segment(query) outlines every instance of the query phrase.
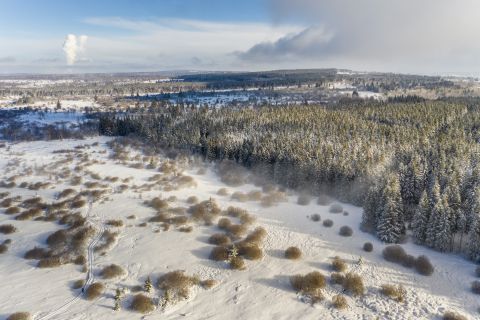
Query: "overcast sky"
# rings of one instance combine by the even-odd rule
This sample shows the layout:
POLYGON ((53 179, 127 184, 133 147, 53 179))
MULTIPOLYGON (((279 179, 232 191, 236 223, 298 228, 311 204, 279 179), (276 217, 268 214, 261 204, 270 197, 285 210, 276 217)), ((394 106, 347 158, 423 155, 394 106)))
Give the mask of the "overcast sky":
POLYGON ((454 73, 480 74, 480 0, 245 0, 241 1, 213 0, 0 0, 0 73, 29 72, 53 73, 181 70, 261 70, 285 68, 310 68, 333 67, 367 71, 384 71, 431 74, 454 73))

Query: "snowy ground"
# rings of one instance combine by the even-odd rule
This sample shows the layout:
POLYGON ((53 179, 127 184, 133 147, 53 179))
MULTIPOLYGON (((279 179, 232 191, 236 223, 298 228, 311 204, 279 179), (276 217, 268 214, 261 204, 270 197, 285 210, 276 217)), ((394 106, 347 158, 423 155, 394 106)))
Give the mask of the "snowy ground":
MULTIPOLYGON (((167 191, 161 183, 151 186, 139 187, 151 183, 148 179, 159 173, 168 179, 175 178, 175 173, 162 173, 156 169, 166 158, 155 157, 155 169, 145 168, 152 159, 130 158, 124 164, 109 158, 110 150, 105 144, 109 139, 96 137, 92 139, 20 143, 0 148, 0 181, 17 174, 17 186, 12 188, 0 188, 0 192, 10 192, 9 197, 19 195, 23 200, 39 195, 48 203, 54 202, 57 193, 67 188, 86 190, 84 185, 72 187, 69 183, 70 177, 58 179, 57 174, 67 168, 75 175, 82 175, 85 181, 99 181, 90 176, 97 172, 102 179, 108 176, 121 178, 118 182, 100 181, 107 184, 107 192, 101 200, 79 210, 96 228, 98 234, 107 219, 121 219, 126 225, 115 230, 119 231, 119 238, 105 255, 94 254, 92 261, 93 277, 106 285, 105 294, 93 301, 87 301, 82 297, 75 299, 81 291, 71 289, 72 281, 86 277, 79 266, 71 264, 49 269, 37 269, 35 260, 24 260, 23 255, 35 246, 44 246, 47 235, 62 228, 56 222, 33 221, 19 221, 0 208, 0 224, 13 224, 19 231, 9 235, 0 235, 0 243, 8 238, 12 240, 7 252, 0 255, 0 320, 17 311, 28 311, 37 319, 289 319, 439 319, 444 310, 455 310, 475 319, 480 319, 477 309, 480 305, 479 298, 470 292, 470 284, 474 279, 475 265, 458 256, 438 253, 409 243, 404 245, 407 252, 414 255, 426 254, 435 266, 435 273, 429 277, 418 275, 414 270, 383 261, 381 253, 384 245, 372 236, 358 230, 362 209, 343 203, 344 210, 349 212, 349 216, 329 213, 329 206, 319 206, 314 198, 308 205, 297 205, 297 195, 289 193, 287 200, 271 207, 264 207, 257 201, 238 202, 227 196, 216 195, 219 188, 227 188, 231 194, 237 191, 245 192, 262 189, 251 184, 234 187, 225 185, 211 168, 199 173, 198 166, 183 166, 183 175, 194 177, 195 185, 167 191), (193 229, 191 233, 179 232, 175 226, 164 232, 157 223, 149 223, 144 227, 139 226, 153 216, 156 211, 142 203, 158 196, 170 200, 170 207, 189 207, 185 199, 194 195, 201 201, 214 198, 223 210, 232 205, 244 208, 257 218, 251 227, 263 226, 269 235, 263 245, 264 257, 258 261, 247 261, 247 269, 243 271, 230 270, 225 262, 215 262, 207 259, 213 246, 206 241, 210 235, 220 232, 216 225, 210 226, 189 222, 193 229), (128 293, 122 302, 122 311, 113 311, 115 289, 143 284, 146 277, 151 276, 154 284, 158 276, 173 270, 184 270, 189 274, 219 281, 217 286, 209 290, 194 287, 189 299, 143 316, 127 309, 132 295, 128 293), (363 298, 347 297, 349 307, 345 310, 332 309, 330 300, 342 289, 330 283, 324 290, 325 300, 313 306, 302 301, 289 284, 289 276, 318 270, 328 277, 331 273, 330 262, 335 255, 346 259, 350 270, 363 276, 367 291, 363 298), (397 303, 379 294, 380 285, 387 284, 403 284, 407 290, 406 303, 397 303), (122 266, 127 272, 123 277, 108 280, 101 279, 98 273, 102 267, 112 263, 122 266), (296 261, 284 259, 283 252, 289 246, 298 246, 303 252, 302 260, 296 261), (48 188, 35 191, 17 187, 23 182, 39 182, 53 182, 48 188), (309 217, 317 212, 322 220, 329 219, 335 221, 332 228, 323 227, 322 222, 313 222, 309 217), (343 237, 338 234, 339 228, 345 224, 355 230, 352 237, 343 237), (370 253, 363 252, 362 247, 365 241, 373 242, 374 250, 370 253), (78 152, 51 153, 60 149, 78 152), (129 185, 125 191, 120 191, 120 184, 129 185), (360 265, 355 264, 361 256, 364 262, 360 265), (71 160, 59 163, 71 155, 71 160), (132 215, 137 217, 133 220, 126 218, 132 215), (88 145, 80 149, 74 147, 88 145)), ((157 289, 148 294, 155 298, 161 294, 157 289)))

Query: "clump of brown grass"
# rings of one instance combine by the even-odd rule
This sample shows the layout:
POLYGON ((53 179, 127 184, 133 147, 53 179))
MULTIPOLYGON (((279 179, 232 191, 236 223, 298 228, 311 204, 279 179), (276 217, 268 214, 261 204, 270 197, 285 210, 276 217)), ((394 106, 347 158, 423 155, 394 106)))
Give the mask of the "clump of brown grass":
POLYGON ((1 245, 0 243, 0 254, 2 254, 8 251, 8 246, 6 244, 2 243, 1 245))
POLYGON ((208 279, 200 282, 200 285, 205 289, 210 289, 218 285, 218 281, 213 279, 208 279))
POLYGON ((159 198, 161 197, 156 197, 151 200, 146 202, 146 206, 147 205, 153 208, 158 211, 164 209, 168 208, 169 205, 167 200, 163 199, 159 198))
POLYGON ((343 285, 344 279, 345 281, 345 276, 341 273, 332 273, 331 276, 331 282, 334 284, 343 285))
POLYGON ((30 220, 35 217, 37 217, 41 215, 43 211, 39 208, 32 208, 23 212, 19 215, 14 218, 17 220, 22 221, 26 220, 30 220))
POLYGON ((347 268, 347 266, 344 260, 337 256, 333 258, 331 265, 333 270, 337 272, 344 272, 347 268))
POLYGON ((131 302, 130 307, 133 311, 139 312, 144 314, 152 312, 155 308, 155 304, 153 302, 152 298, 149 297, 143 294, 138 294, 133 297, 133 298, 131 302))
POLYGON ((189 233, 193 231, 193 227, 191 226, 183 226, 179 228, 178 229, 179 232, 189 233))
POLYGON ((290 277, 290 282, 295 291, 305 294, 315 296, 319 294, 321 289, 325 288, 326 284, 326 280, 323 274, 317 271, 316 271, 303 275, 297 275, 290 277))
POLYGON ((249 234, 247 236, 244 240, 244 242, 249 243, 260 245, 261 245, 267 236, 267 231, 262 227, 257 227, 256 229, 249 234))
POLYGON ((124 224, 122 220, 108 220, 104 223, 107 225, 115 227, 122 227, 124 224))
POLYGON ((48 250, 43 248, 36 247, 26 252, 24 256, 25 259, 34 260, 38 260, 43 259, 49 257, 50 254, 48 250))
POLYGON ((229 258, 229 252, 227 248, 222 246, 218 246, 213 248, 210 254, 209 259, 216 261, 227 261, 229 258))
POLYGON ((237 243, 236 246, 238 250, 238 254, 243 257, 249 260, 258 260, 262 258, 263 256, 263 252, 261 248, 256 244, 251 243, 247 243, 242 241, 242 242, 237 243))
POLYGON ((3 224, 5 225, 0 225, 0 233, 3 234, 11 234, 16 232, 17 230, 18 229, 14 226, 10 224, 3 224))
POLYGON ((186 275, 183 271, 176 270, 165 274, 160 277, 157 282, 158 287, 165 292, 168 292, 169 296, 175 301, 177 301, 180 299, 187 299, 189 296, 191 288, 196 285, 200 285, 200 280, 196 277, 186 275))
POLYGON ((398 302, 404 302, 406 297, 406 292, 405 288, 401 285, 396 286, 388 284, 385 284, 381 286, 380 293, 398 302))
POLYGON ((10 215, 16 214, 20 212, 20 208, 16 206, 11 206, 13 207, 10 207, 5 210, 5 214, 10 215))
POLYGON ((101 296, 104 291, 105 288, 103 284, 98 282, 95 282, 88 287, 85 293, 86 299, 89 300, 93 300, 101 296))
POLYGON ((290 247, 286 249, 284 254, 285 256, 285 258, 292 260, 297 260, 301 258, 302 254, 301 250, 297 247, 290 247))
POLYGON ((48 257, 40 260, 39 261, 37 265, 38 268, 53 268, 61 266, 63 264, 61 258, 59 257, 48 257))
POLYGON ((186 202, 189 204, 195 204, 199 202, 199 201, 198 197, 194 196, 191 196, 187 198, 186 202))
POLYGON ((229 262, 230 268, 234 270, 245 270, 246 268, 244 259, 240 256, 233 256, 235 257, 230 257, 229 262))
POLYGON ((26 312, 16 312, 7 317, 6 320, 30 320, 31 318, 31 317, 30 313, 26 312))
POLYGON ((115 278, 121 276, 125 274, 125 270, 120 266, 115 264, 110 264, 112 265, 105 266, 100 273, 100 276, 105 279, 110 279, 115 278))
POLYGON ((85 280, 84 279, 80 279, 75 281, 72 283, 72 288, 74 289, 78 289, 82 288, 85 284, 85 280))
POLYGON ((226 235, 221 233, 216 233, 218 234, 214 234, 209 238, 208 242, 211 244, 217 245, 220 246, 225 246, 230 244, 231 243, 231 239, 226 235))
POLYGON ((350 273, 346 274, 345 279, 343 282, 343 286, 344 290, 349 292, 354 296, 359 296, 364 294, 365 290, 365 289, 362 278, 358 275, 354 273, 350 273))
POLYGON ((463 315, 460 314, 456 312, 451 311, 447 311, 443 314, 442 319, 445 320, 468 320, 468 318, 463 315))
POLYGON ((335 308, 340 310, 345 309, 348 307, 347 298, 346 300, 345 296, 339 294, 332 297, 332 306, 335 308))
POLYGON ((227 218, 221 218, 218 222, 217 224, 218 228, 222 229, 223 230, 227 230, 232 224, 231 220, 227 218))
POLYGON ((71 196, 77 192, 73 189, 71 188, 67 188, 69 189, 66 189, 61 192, 57 195, 57 198, 60 199, 65 198, 71 196))

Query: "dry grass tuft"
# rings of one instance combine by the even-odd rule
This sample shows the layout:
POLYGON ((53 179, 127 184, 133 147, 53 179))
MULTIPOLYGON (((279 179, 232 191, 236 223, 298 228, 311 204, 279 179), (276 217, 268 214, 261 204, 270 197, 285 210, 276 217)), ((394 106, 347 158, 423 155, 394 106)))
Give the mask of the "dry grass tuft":
POLYGON ((218 285, 219 282, 216 280, 211 279, 207 279, 200 282, 200 285, 205 289, 210 289, 218 285))
POLYGON ((300 249, 297 247, 290 247, 285 250, 285 258, 292 260, 297 260, 301 258, 302 257, 302 253, 300 249))
POLYGON ((225 246, 230 244, 231 243, 231 239, 226 235, 225 234, 217 233, 218 234, 214 234, 209 238, 208 242, 211 244, 217 245, 220 246, 225 246))
POLYGON ((345 281, 345 276, 341 273, 332 273, 331 276, 331 283, 341 285, 343 285, 344 279, 345 281))
POLYGON ((404 302, 406 297, 406 292, 405 288, 401 285, 396 286, 388 284, 385 284, 381 286, 380 293, 398 302, 404 302))
POLYGON ((249 260, 258 260, 262 258, 263 256, 263 252, 261 248, 257 245, 252 243, 247 243, 242 241, 242 242, 237 243, 238 253, 241 256, 249 260))
POLYGON ((343 288, 354 296, 360 296, 364 294, 365 290, 365 289, 362 278, 358 275, 353 273, 350 273, 346 274, 345 279, 343 282, 343 288))
POLYGON ((18 214, 20 212, 20 208, 16 206, 11 206, 13 207, 10 207, 5 210, 5 214, 9 215, 18 214))
POLYGON ((442 319, 445 320, 468 320, 468 318, 458 313, 451 311, 447 311, 443 314, 442 319))
POLYGON ((72 283, 72 288, 74 289, 78 289, 82 288, 85 284, 85 280, 84 279, 80 279, 75 281, 72 283))
POLYGON ((50 257, 46 258, 40 259, 37 265, 38 268, 53 268, 61 266, 63 264, 61 258, 59 257, 50 257))
POLYGON ((240 256, 234 256, 236 257, 231 257, 229 261, 230 268, 234 270, 245 270, 246 268, 244 259, 240 256))
POLYGON ((122 220, 108 220, 104 223, 107 225, 115 227, 122 227, 124 224, 122 220))
POLYGON ((5 319, 7 320, 28 320, 32 319, 30 313, 26 312, 17 312, 13 314, 12 314, 5 319))
POLYGON ((415 268, 420 275, 428 276, 432 275, 434 272, 434 268, 427 256, 422 255, 417 258, 415 262, 415 268))
POLYGON ((339 294, 332 297, 332 306, 337 309, 342 310, 347 308, 348 306, 347 300, 345 296, 339 294))
POLYGON ((18 229, 14 226, 10 224, 6 224, 4 225, 0 225, 0 233, 3 234, 11 234, 16 232, 17 230, 18 229))
POLYGON ((149 297, 143 294, 138 294, 133 297, 133 298, 130 305, 130 308, 134 311, 145 314, 151 312, 155 309, 155 305, 152 299, 152 298, 149 297))
POLYGON ((157 286, 162 290, 168 293, 171 298, 176 301, 180 299, 187 299, 189 296, 191 288, 196 285, 200 285, 200 280, 196 277, 188 276, 182 271, 177 270, 177 271, 170 272, 165 274, 158 279, 157 286))
POLYGON ((326 280, 323 274, 317 271, 315 271, 304 275, 297 275, 290 277, 290 282, 292 286, 296 291, 301 293, 315 296, 318 295, 321 289, 325 288, 326 284, 326 280))
POLYGON ((337 272, 342 272, 346 271, 347 267, 347 265, 344 260, 337 256, 333 258, 331 265, 333 270, 337 272))
POLYGON ((244 242, 249 243, 260 245, 261 245, 267 236, 267 232, 266 232, 265 228, 261 227, 257 227, 256 229, 249 234, 247 236, 244 241, 244 242))
POLYGON ((227 248, 222 246, 218 246, 213 248, 210 254, 209 259, 216 261, 225 261, 229 259, 229 252, 227 248))
POLYGON ((115 264, 110 264, 112 265, 106 266, 104 267, 100 273, 100 276, 105 279, 110 279, 121 276, 125 274, 125 270, 120 266, 115 264))
POLYGON ((8 246, 6 244, 2 243, 1 245, 0 243, 0 254, 2 254, 8 251, 8 246))
POLYGON ((38 260, 43 259, 49 257, 49 252, 48 250, 43 248, 36 247, 26 252, 24 256, 25 259, 34 260, 38 260))
POLYGON ((103 284, 98 282, 91 284, 87 289, 85 295, 87 300, 93 300, 101 296, 105 288, 103 284))

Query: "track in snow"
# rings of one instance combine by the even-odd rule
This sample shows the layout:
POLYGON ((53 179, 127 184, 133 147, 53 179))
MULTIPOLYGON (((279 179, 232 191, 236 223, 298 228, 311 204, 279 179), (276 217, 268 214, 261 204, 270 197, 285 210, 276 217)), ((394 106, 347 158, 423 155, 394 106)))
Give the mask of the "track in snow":
POLYGON ((81 299, 84 294, 85 289, 91 284, 92 284, 95 279, 93 272, 94 254, 94 249, 100 240, 105 230, 105 227, 102 220, 98 216, 96 217, 92 215, 92 200, 90 200, 88 206, 86 215, 87 221, 93 225, 98 224, 99 230, 96 235, 90 243, 87 249, 87 275, 85 283, 80 292, 75 296, 67 301, 56 309, 51 311, 43 316, 35 317, 35 320, 44 320, 51 319, 56 316, 64 312, 72 305, 76 302, 81 299))

